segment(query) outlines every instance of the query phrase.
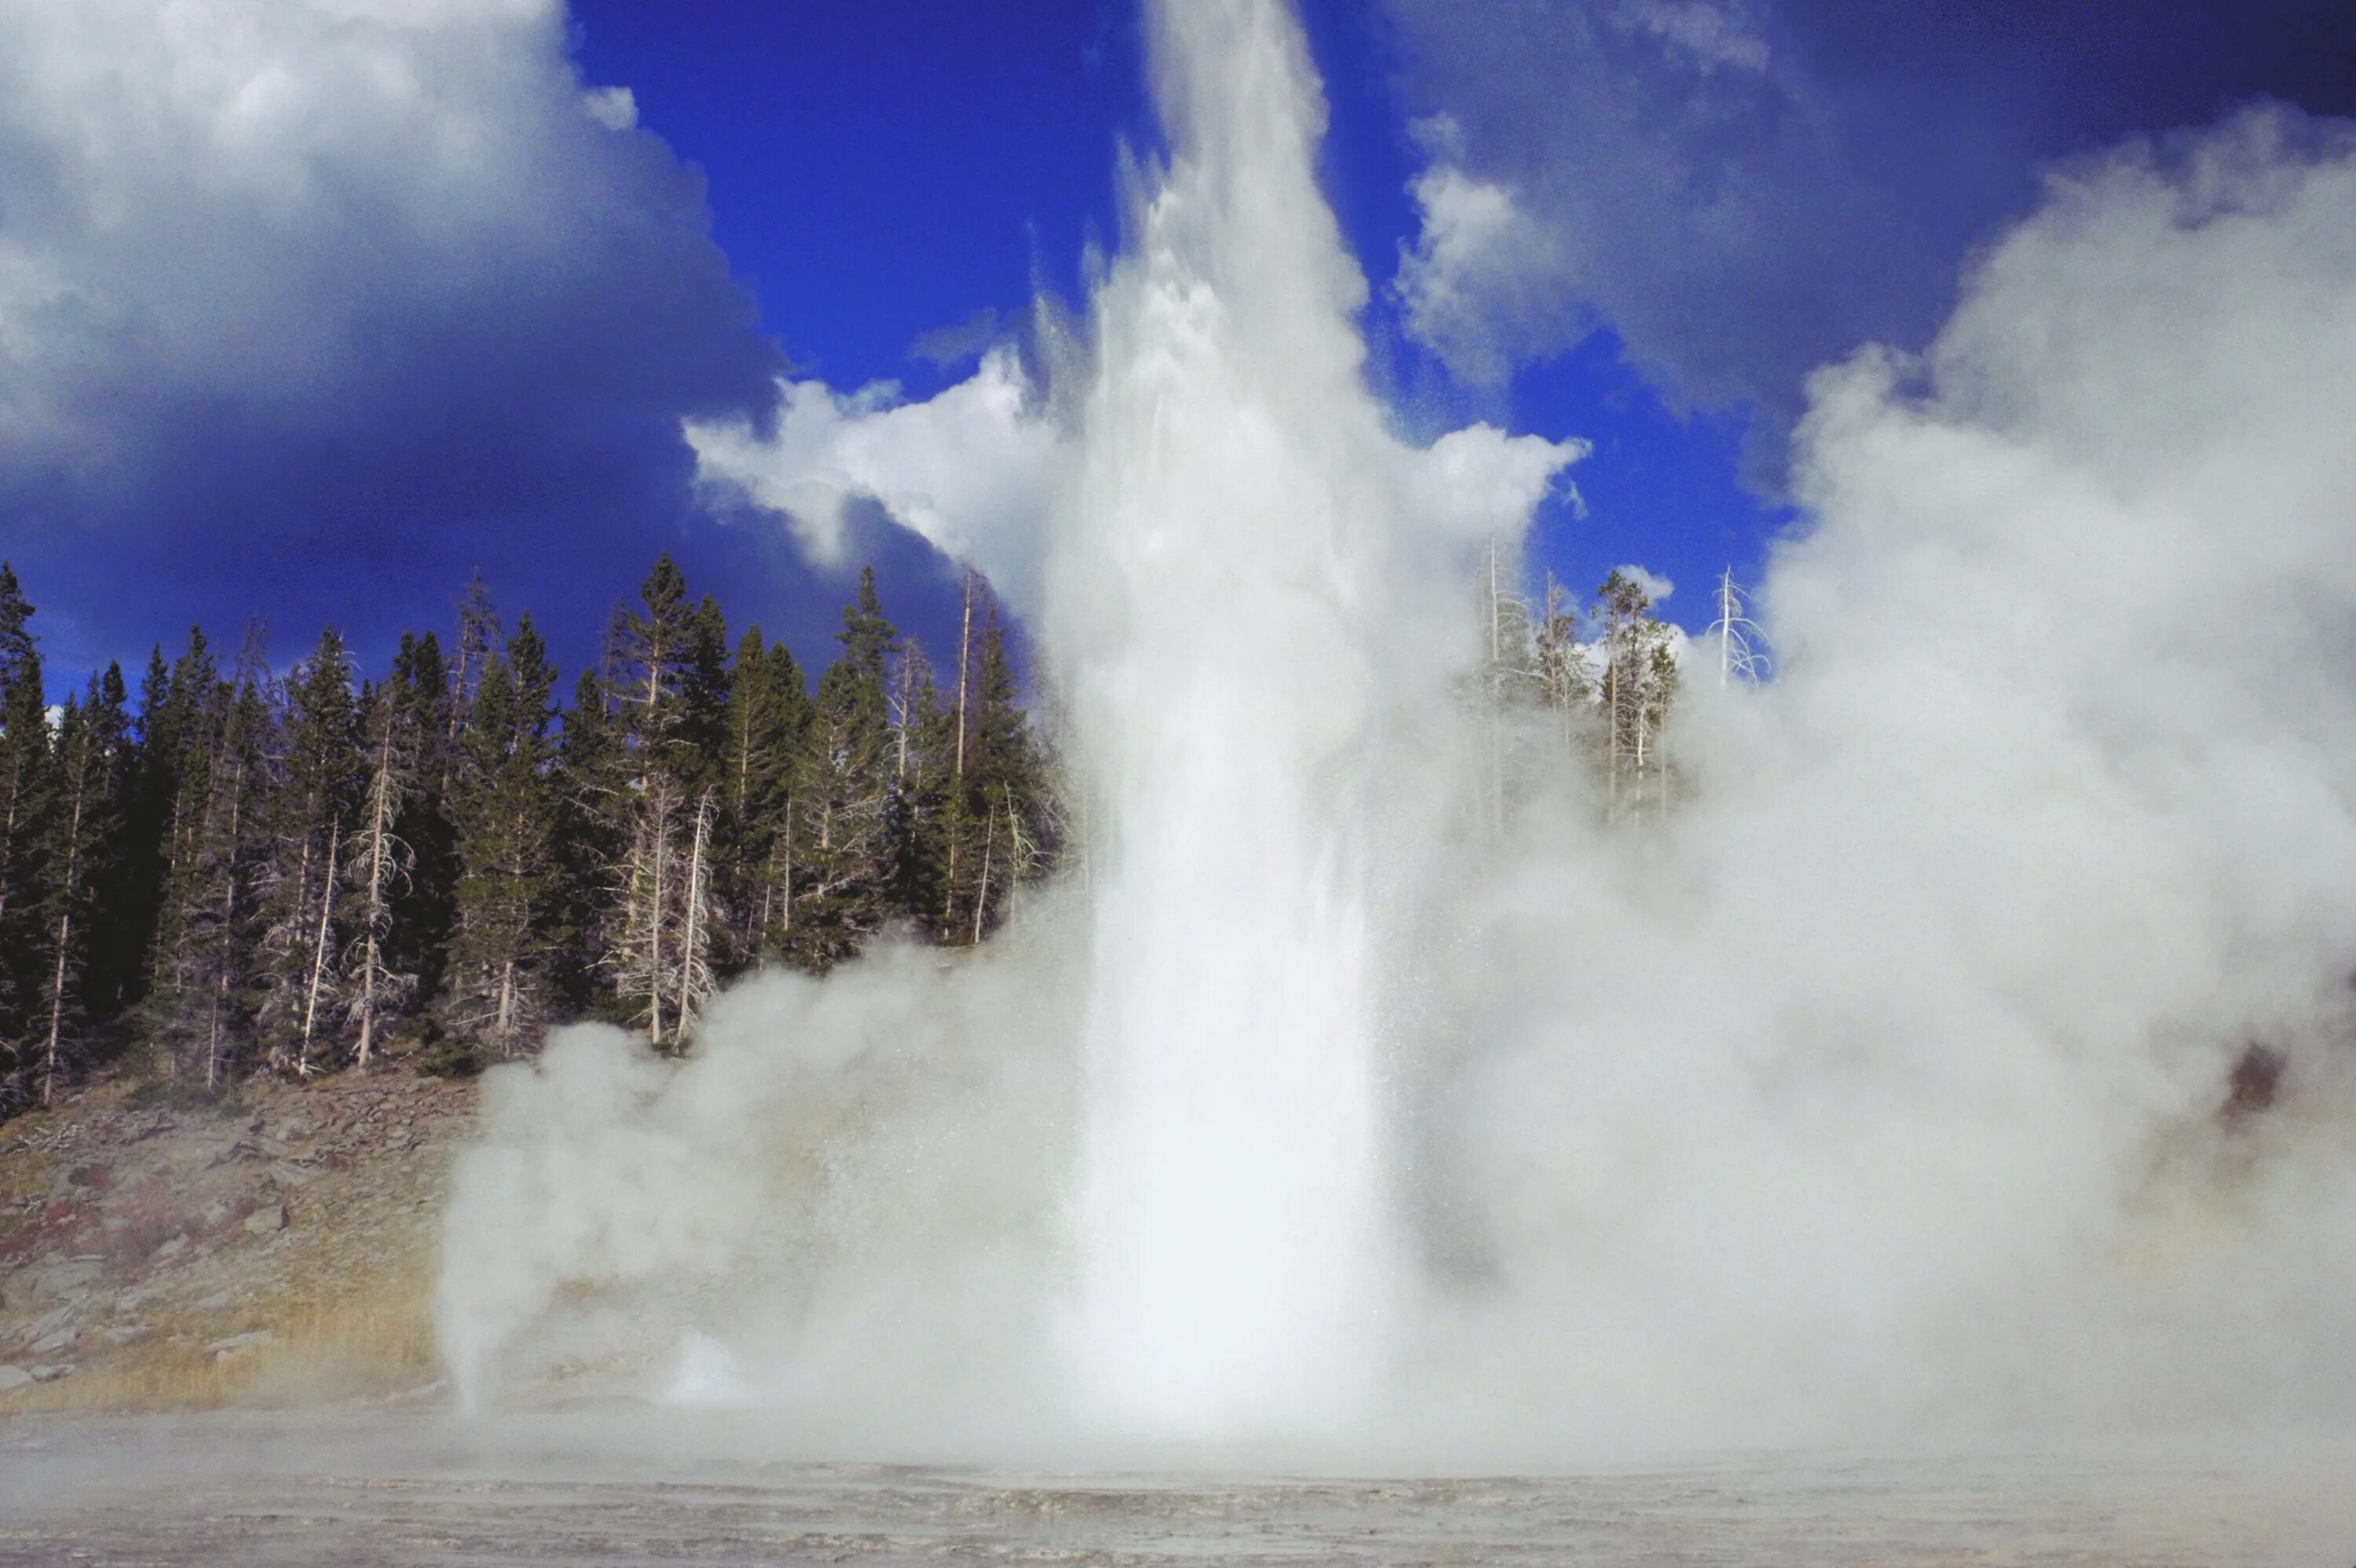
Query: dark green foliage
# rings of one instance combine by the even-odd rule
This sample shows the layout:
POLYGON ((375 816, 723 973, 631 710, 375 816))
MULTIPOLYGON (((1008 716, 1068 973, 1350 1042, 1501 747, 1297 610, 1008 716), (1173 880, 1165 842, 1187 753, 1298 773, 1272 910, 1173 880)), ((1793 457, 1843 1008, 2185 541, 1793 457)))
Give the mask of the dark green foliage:
POLYGON ((857 599, 843 612, 842 656, 822 674, 796 782, 801 846, 794 888, 795 920, 784 947, 790 960, 820 972, 856 954, 894 912, 891 899, 894 848, 892 839, 895 753, 887 717, 886 670, 897 634, 882 613, 871 568, 862 571, 857 599))
POLYGON ((39 1099, 49 1104, 62 1074, 70 1071, 90 997, 86 981, 105 912, 103 879, 120 834, 120 758, 128 740, 120 669, 111 666, 80 699, 68 698, 56 730, 52 751, 37 936, 41 984, 32 1033, 37 1043, 39 1099))
POLYGON ((267 841, 259 820, 268 797, 272 711, 262 689, 259 639, 250 636, 232 679, 220 680, 201 643, 192 640, 187 674, 191 707, 183 733, 172 814, 174 827, 148 1008, 153 1037, 174 1072, 198 1075, 210 1087, 244 1066, 252 1041, 251 1024, 263 977, 258 962, 262 919, 257 894, 267 841))
POLYGON ((413 978, 415 996, 430 998, 441 988, 456 909, 457 837, 448 796, 459 754, 454 727, 452 678, 434 633, 428 631, 417 636, 402 635, 387 689, 399 712, 398 722, 410 770, 393 831, 409 853, 408 869, 393 898, 388 947, 391 967, 413 978))
POLYGON ((544 644, 526 615, 500 655, 487 657, 461 746, 457 813, 459 871, 448 1018, 456 1028, 505 1056, 527 1049, 552 1015, 554 956, 562 940, 562 864, 556 840, 562 812, 549 729, 554 718, 554 668, 547 661, 544 644))
POLYGON ((345 874, 364 775, 351 667, 339 635, 331 628, 324 631, 310 658, 295 668, 285 684, 279 763, 266 816, 271 855, 263 890, 266 923, 263 942, 267 976, 255 1029, 272 1062, 307 1073, 332 1038, 348 901, 345 874))
POLYGON ((30 1092, 35 1059, 28 1039, 39 1010, 41 907, 51 798, 51 746, 39 658, 30 625, 34 612, 9 567, 0 562, 0 1104, 17 1102, 30 1092))
POLYGON ((798 766, 811 727, 813 710, 799 667, 785 645, 766 645, 759 627, 749 627, 738 644, 727 715, 727 745, 721 784, 727 803, 723 895, 733 913, 732 955, 739 967, 779 959, 792 923, 791 888, 796 855, 798 766))
POLYGON ((29 603, 0 565, 0 1115, 36 1098, 127 1042, 149 1053, 161 1081, 143 1093, 178 1103, 226 1103, 241 1074, 335 1071, 391 1052, 426 1072, 460 1075, 533 1048, 550 1024, 582 1015, 637 1020, 658 1050, 684 1050, 710 991, 730 974, 772 963, 830 969, 894 925, 948 944, 971 943, 1002 923, 1015 887, 1044 871, 1053 848, 1046 765, 1020 706, 1004 631, 980 580, 970 582, 954 674, 947 680, 893 627, 865 571, 814 695, 791 651, 749 627, 731 648, 723 613, 664 557, 615 621, 601 667, 581 673, 564 709, 542 638, 527 616, 505 638, 479 581, 461 602, 451 657, 433 631, 404 635, 380 683, 369 684, 333 629, 278 678, 252 635, 227 677, 200 630, 173 660, 150 653, 134 719, 121 670, 111 667, 50 713, 29 603))

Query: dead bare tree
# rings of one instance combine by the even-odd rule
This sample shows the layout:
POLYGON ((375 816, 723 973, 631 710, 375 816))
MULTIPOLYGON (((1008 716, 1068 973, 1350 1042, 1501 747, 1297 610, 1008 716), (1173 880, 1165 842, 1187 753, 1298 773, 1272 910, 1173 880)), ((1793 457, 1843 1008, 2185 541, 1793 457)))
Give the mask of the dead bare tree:
POLYGON ((392 831, 407 785, 408 760, 398 704, 387 694, 380 698, 371 765, 353 858, 359 900, 356 936, 349 955, 357 964, 347 983, 355 992, 348 1008, 360 1026, 355 1062, 364 1068, 373 1060, 380 1019, 398 1008, 415 985, 414 976, 392 972, 386 960, 386 943, 392 926, 391 902, 397 889, 405 887, 414 867, 413 851, 392 831))

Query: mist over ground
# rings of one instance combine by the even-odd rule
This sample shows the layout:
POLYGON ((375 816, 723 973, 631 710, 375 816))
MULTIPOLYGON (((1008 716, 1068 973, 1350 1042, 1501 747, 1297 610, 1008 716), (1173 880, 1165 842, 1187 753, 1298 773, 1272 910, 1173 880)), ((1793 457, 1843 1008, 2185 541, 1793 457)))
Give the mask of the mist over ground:
POLYGON ((1989 243, 1934 346, 1918 360, 1870 347, 1813 378, 1792 461, 1805 524, 1776 551, 1761 599, 1776 678, 1720 688, 1703 648, 1669 739, 1680 798, 1647 819, 1608 822, 1576 768, 1528 769, 1501 829, 1483 829, 1482 727, 1446 700, 1477 660, 1472 573, 1483 538, 1515 533, 1577 446, 1472 431, 1418 453, 1364 389, 1353 321, 1366 292, 1309 178, 1323 110, 1297 29, 1280 7, 1234 1, 1153 13, 1169 163, 1142 174, 1130 241, 1098 289, 1087 376, 1017 418, 1046 423, 1045 662, 1076 707, 1092 829, 1081 865, 970 955, 889 946, 825 979, 756 978, 715 1005, 688 1061, 659 1064, 618 1029, 562 1030, 537 1066, 498 1069, 452 1209, 438 1317, 465 1397, 492 1406, 560 1371, 677 1402, 750 1405, 797 1443, 896 1456, 1195 1453, 1212 1443, 1418 1467, 1533 1464, 1653 1446, 2322 1426, 2356 1417, 2356 1088, 2349 1076, 2356 872, 2356 135, 2273 108, 2062 169, 2033 218, 1989 243), (2230 1073, 2253 1043, 2287 1061, 2273 1105, 2226 1114, 2230 1073), (1449 460, 1486 506, 1439 526, 1424 478, 1449 460), (1137 1337, 1177 1291, 1199 1343, 1137 1337), (1312 1343, 1345 1351, 1310 1376, 1254 1384, 1312 1343), (1159 1225, 1170 1240, 1129 1275, 1123 1249, 1159 1225))

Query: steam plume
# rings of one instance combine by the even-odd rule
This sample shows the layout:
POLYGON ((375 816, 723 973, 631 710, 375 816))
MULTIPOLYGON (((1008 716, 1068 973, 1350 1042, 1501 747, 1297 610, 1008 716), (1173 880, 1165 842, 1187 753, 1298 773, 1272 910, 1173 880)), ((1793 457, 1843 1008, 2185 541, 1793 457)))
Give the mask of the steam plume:
POLYGON ((1869 349, 1815 379, 1796 458, 1811 528, 1778 553, 1762 601, 1781 674, 1766 688, 1697 688, 1673 736, 1687 798, 1655 822, 1604 829, 1569 765, 1530 781, 1500 843, 1476 830, 1480 760, 1450 696, 1473 654, 1465 580, 1477 541, 1513 529, 1577 447, 1465 432, 1423 453, 1396 443, 1360 384, 1352 315, 1365 292, 1310 178, 1321 111, 1297 27, 1266 0, 1158 6, 1156 82, 1173 144, 1095 304, 1094 370, 1056 443, 1046 643, 1073 709, 1095 827, 1088 880, 1034 902, 1008 939, 968 961, 892 948, 827 981, 758 980, 716 1008, 695 1061, 658 1069, 609 1030, 562 1034, 540 1069, 498 1074, 453 1215, 441 1322, 467 1388, 576 1356, 662 1375, 688 1333, 727 1346, 737 1379, 812 1439, 928 1453, 1106 1431, 1198 1437, 1274 1431, 1422 1466, 1529 1460, 1612 1444, 1847 1438, 1906 1432, 2347 1419, 2355 1410, 2356 1205, 2344 1044, 2356 924, 2356 142, 2274 112, 2070 170, 2036 218, 1993 247, 1922 363, 1869 349), (2254 1039, 2289 1055, 2282 1103, 2261 1117, 2219 1115, 2229 1064, 2254 1039))

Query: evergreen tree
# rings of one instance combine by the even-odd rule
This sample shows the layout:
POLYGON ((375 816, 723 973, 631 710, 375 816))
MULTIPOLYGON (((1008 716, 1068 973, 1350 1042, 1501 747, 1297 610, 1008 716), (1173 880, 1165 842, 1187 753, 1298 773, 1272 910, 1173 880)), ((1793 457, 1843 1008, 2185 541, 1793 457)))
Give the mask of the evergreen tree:
POLYGON ((148 1033, 165 1049, 166 1066, 177 1070, 180 1031, 185 1028, 195 969, 191 926, 192 912, 200 895, 192 885, 193 865, 212 779, 212 756, 225 699, 210 649, 199 628, 191 628, 188 643, 165 677, 159 699, 154 680, 156 661, 151 659, 150 680, 144 691, 139 790, 134 797, 134 854, 145 854, 155 913, 148 941, 150 975, 143 994, 148 1033))
POLYGON ((820 677, 808 743, 798 769, 794 795, 807 820, 797 874, 793 929, 786 949, 797 962, 820 972, 854 955, 889 914, 894 848, 889 835, 894 767, 884 682, 896 633, 883 614, 871 568, 863 569, 856 599, 843 613, 842 654, 820 677))
POLYGON ((1615 569, 1598 590, 1596 618, 1601 629, 1599 689, 1607 805, 1613 813, 1636 810, 1648 794, 1665 800, 1667 786, 1665 761, 1655 741, 1673 699, 1676 677, 1672 628, 1653 615, 1650 598, 1637 579, 1615 569))
POLYGON ((373 1061, 384 1026, 398 1016, 418 987, 416 972, 395 967, 395 910, 412 877, 416 857, 397 829, 417 774, 416 709, 398 685, 363 689, 360 723, 366 745, 366 776, 347 863, 347 881, 352 891, 352 932, 345 955, 344 1009, 359 1027, 353 1061, 363 1069, 373 1061))
POLYGON ((1597 696, 1591 668, 1578 638, 1579 619, 1569 592, 1549 571, 1547 578, 1542 612, 1535 635, 1536 671, 1539 696, 1552 719, 1556 734, 1566 747, 1575 745, 1589 728, 1597 696))
POLYGON ((407 994, 422 1000, 441 993, 456 912, 457 837, 449 805, 449 786, 458 760, 453 728, 452 681, 434 632, 402 636, 386 692, 400 711, 399 724, 409 760, 393 834, 407 848, 406 874, 399 880, 391 912, 392 923, 386 938, 388 959, 395 969, 412 978, 407 994))
POLYGON ((260 685, 260 641, 250 635, 232 681, 219 680, 199 638, 192 637, 187 678, 191 704, 173 813, 174 843, 149 1007, 155 1035, 174 1072, 200 1072, 209 1090, 223 1083, 241 1064, 257 986, 257 883, 265 840, 255 821, 263 786, 270 715, 260 685))
POLYGON ((106 740, 109 760, 105 787, 109 808, 103 853, 99 856, 91 890, 92 917, 88 921, 80 985, 84 1013, 92 1024, 117 1022, 137 998, 146 957, 145 935, 154 912, 129 865, 132 813, 139 787, 142 747, 130 713, 129 694, 119 666, 112 662, 97 679, 95 702, 85 701, 106 740))
POLYGON ((459 603, 455 660, 450 677, 450 699, 447 715, 447 735, 455 760, 458 738, 470 716, 472 705, 487 665, 501 641, 501 627, 489 592, 478 570, 472 576, 459 603))
POLYGON ((923 931, 937 933, 940 912, 949 901, 947 867, 952 824, 950 804, 954 789, 954 710, 944 706, 922 648, 911 638, 900 649, 892 673, 890 704, 894 773, 887 824, 891 855, 891 900, 893 912, 923 931))
POLYGON ((0 1083, 0 1100, 19 1098, 26 1090, 32 1056, 27 1041, 38 1014, 42 879, 48 836, 52 750, 40 661, 29 623, 35 612, 8 565, 0 562, 0 1046, 7 1047, 6 1083, 0 1083))
POLYGON ((665 552, 640 590, 640 609, 622 622, 621 667, 614 686, 623 726, 622 744, 613 756, 624 773, 623 786, 609 790, 618 856, 613 869, 617 904, 604 960, 626 1017, 645 1026, 650 1044, 663 1051, 681 1050, 712 984, 712 945, 724 926, 712 860, 727 692, 724 627, 710 598, 691 612, 683 575, 665 552))
POLYGON ((549 728, 557 712, 552 699, 556 675, 528 614, 520 620, 502 658, 495 652, 485 661, 468 724, 462 734, 458 907, 450 1016, 460 1029, 508 1057, 523 1052, 551 1016, 553 995, 550 967, 561 937, 558 900, 561 868, 556 841, 561 808, 549 728))
POLYGON ((968 874, 950 889, 959 916, 951 939, 977 944, 1003 922, 1016 887, 1050 870, 1055 845, 1049 824, 1049 793, 1042 761, 1032 742, 1006 648, 1006 633, 992 605, 980 644, 961 803, 962 821, 980 829, 963 860, 968 874))
POLYGON ((74 1043, 72 1032, 88 1016, 83 978, 92 946, 101 874, 112 850, 120 805, 117 791, 119 756, 127 738, 121 670, 112 665, 102 677, 93 677, 84 699, 68 699, 57 733, 50 836, 44 858, 48 872, 41 918, 44 977, 41 1008, 40 1100, 50 1104, 74 1043))
POLYGON ((256 1025, 273 1063, 303 1074, 312 1072, 334 1035, 335 998, 340 987, 345 865, 363 771, 350 664, 337 633, 325 629, 310 658, 294 671, 287 684, 281 762, 267 812, 271 846, 263 944, 269 975, 256 1025))
POLYGON ((810 704, 800 668, 785 644, 766 645, 760 629, 754 625, 738 643, 727 715, 727 750, 723 782, 732 835, 724 860, 724 895, 736 916, 733 942, 742 963, 759 963, 780 953, 791 924, 796 818, 794 792, 798 765, 810 726, 810 704))

